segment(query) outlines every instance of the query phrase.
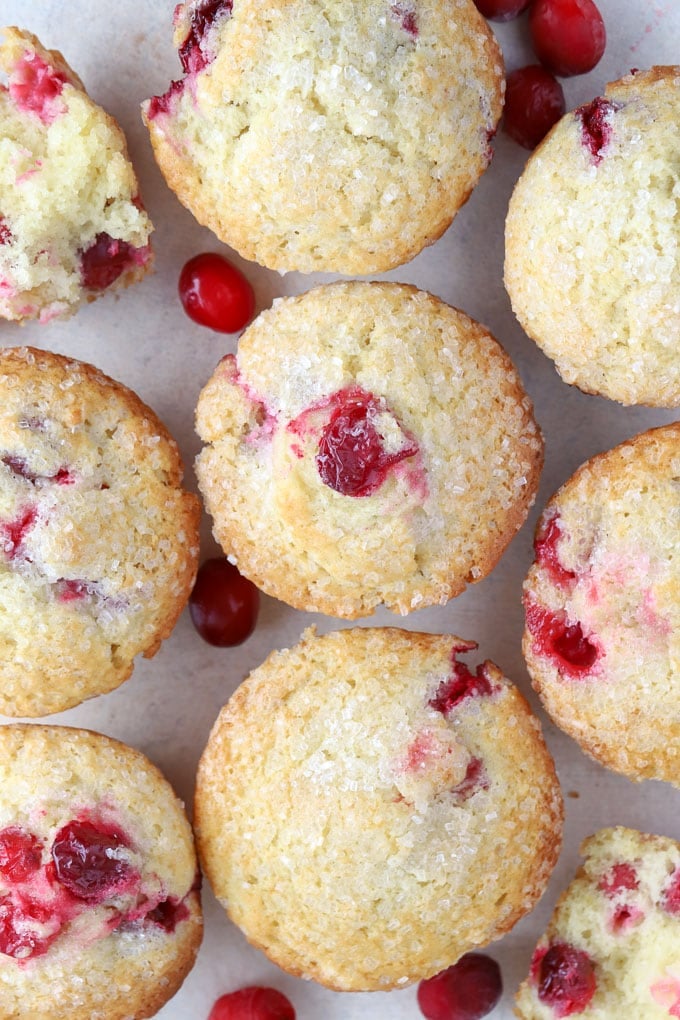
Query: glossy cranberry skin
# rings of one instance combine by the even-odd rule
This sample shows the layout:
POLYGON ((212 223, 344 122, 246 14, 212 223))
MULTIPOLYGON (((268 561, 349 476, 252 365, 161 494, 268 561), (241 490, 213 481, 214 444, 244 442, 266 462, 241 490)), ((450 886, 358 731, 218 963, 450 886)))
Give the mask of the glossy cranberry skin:
POLYGON ((252 582, 239 573, 238 569, 225 558, 215 558, 202 563, 189 602, 190 615, 197 631, 206 642, 217 647, 232 647, 243 643, 255 629, 259 608, 259 591, 252 582))
POLYGON ((296 1016, 295 1009, 287 998, 283 994, 272 988, 254 987, 249 987, 225 995, 216 1000, 207 1020, 295 1020, 296 1016))
POLYGON ((529 25, 533 47, 539 61, 555 74, 565 77, 586 73, 595 67, 603 55, 606 44, 606 32, 603 19, 593 0, 534 0, 529 15, 529 25))
POLYGON ((115 282, 125 269, 135 263, 134 248, 127 242, 112 238, 107 232, 101 232, 95 238, 94 242, 85 250, 81 252, 81 279, 84 287, 91 290, 101 290, 105 289, 115 282))
POLYGON ((42 849, 40 842, 36 836, 18 826, 11 826, 0 831, 0 874, 6 880, 12 883, 20 883, 25 882, 41 867, 42 849))
POLYGON ((540 143, 548 132, 567 110, 562 87, 552 74, 539 65, 531 65, 511 72, 507 78, 503 125, 504 132, 525 148, 532 150, 540 143))
POLYGON ((580 1013, 588 1006, 596 991, 596 980, 591 959, 587 953, 565 943, 557 943, 552 945, 541 959, 537 969, 537 992, 539 1000, 553 1009, 555 1016, 561 1018, 580 1013))
POLYGON ((457 963, 435 976, 420 983, 417 993, 418 1004, 423 1015, 428 1020, 482 1020, 496 1005, 502 995, 502 982, 500 969, 496 961, 481 953, 467 953, 457 963))
POLYGON ((532 0, 474 0, 476 6, 482 15, 490 20, 501 21, 509 21, 520 15, 529 5, 532 0))
POLYGON ((133 875, 130 863, 120 856, 120 850, 127 846, 120 835, 87 821, 72 821, 58 831, 52 847, 52 854, 57 880, 75 897, 90 903, 99 903, 129 883, 133 875))
POLYGON ((251 285, 239 270, 218 253, 202 253, 189 260, 182 269, 179 279, 179 295, 186 314, 195 322, 219 332, 234 333, 246 326, 253 316, 255 308, 255 297, 251 285))

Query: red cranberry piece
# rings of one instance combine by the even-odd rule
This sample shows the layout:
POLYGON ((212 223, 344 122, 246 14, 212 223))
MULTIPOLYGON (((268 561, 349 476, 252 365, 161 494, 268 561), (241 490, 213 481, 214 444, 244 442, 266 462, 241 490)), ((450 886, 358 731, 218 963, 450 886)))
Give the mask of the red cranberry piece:
POLYGON ((668 913, 672 915, 680 915, 680 867, 673 874, 668 884, 663 892, 661 903, 662 908, 668 913))
POLYGON ((604 152, 611 138, 612 132, 612 116, 618 107, 605 98, 598 97, 590 103, 576 110, 574 115, 581 121, 582 139, 583 143, 590 151, 595 165, 599 165, 602 160, 604 152))
POLYGON ((208 1020, 295 1020, 296 1015, 294 1007, 283 994, 272 988, 254 987, 245 988, 235 992, 224 995, 217 1000, 209 1015, 208 1020))
POLYGON ((113 238, 107 232, 99 232, 90 246, 80 253, 81 261, 81 278, 83 286, 91 290, 102 290, 108 287, 116 281, 126 268, 139 262, 140 254, 144 249, 137 249, 125 241, 113 238))
POLYGON ((525 10, 530 4, 531 0, 474 0, 476 6, 482 15, 491 20, 502 21, 502 22, 514 19, 525 10))
POLYGON ((429 1020, 482 1020, 494 1007, 502 995, 502 980, 499 965, 492 958, 480 953, 468 953, 461 957, 457 963, 431 978, 421 981, 417 993, 417 999, 421 1012, 429 1020))
POLYGON ((189 917, 189 911, 185 903, 175 898, 170 898, 161 902, 152 910, 146 914, 146 919, 158 927, 162 928, 165 932, 170 933, 174 932, 178 923, 185 920, 189 917))
POLYGON ((584 633, 580 623, 569 624, 563 612, 555 613, 527 600, 526 607, 526 620, 527 628, 534 640, 534 649, 540 654, 552 659, 559 670, 566 675, 577 678, 587 675, 598 660, 600 653, 598 646, 584 633))
POLYGON ((634 891, 639 887, 639 879, 635 868, 630 864, 626 862, 622 862, 613 865, 611 869, 602 876, 598 884, 598 888, 607 896, 611 898, 623 890, 634 891))
POLYGON ((36 114, 44 124, 51 124, 60 111, 60 105, 55 102, 61 94, 64 86, 68 81, 67 75, 52 67, 45 62, 35 53, 29 54, 13 68, 9 84, 10 95, 20 110, 36 114))
POLYGON ((548 572, 554 583, 561 587, 568 587, 576 577, 575 572, 565 568, 560 559, 557 546, 562 534, 559 515, 555 514, 541 520, 534 542, 534 547, 538 564, 548 572))
POLYGON ((2 896, 0 900, 0 953, 21 960, 43 955, 57 936, 61 926, 43 906, 27 900, 20 904, 16 903, 8 896, 2 896), (53 931, 47 935, 37 933, 40 929, 44 932, 46 925, 51 925, 53 931))
POLYGON ((189 600, 190 615, 197 631, 209 644, 219 647, 231 647, 243 643, 255 629, 259 608, 259 591, 252 582, 239 573, 238 569, 225 558, 214 558, 203 563, 199 569, 196 581, 189 600))
POLYGON ((321 480, 332 489, 343 495, 358 497, 371 495, 382 485, 391 467, 417 453, 417 445, 413 442, 408 442, 400 449, 390 454, 384 449, 383 440, 376 427, 376 418, 384 409, 376 398, 356 387, 339 392, 334 399, 335 406, 322 433, 315 461, 321 480))
POLYGON ((188 35, 182 44, 178 52, 183 69, 186 74, 199 72, 213 60, 215 55, 207 51, 205 40, 209 31, 219 17, 228 17, 231 13, 233 4, 231 0, 202 0, 195 8, 192 13, 190 30, 188 35))
POLYGON ((75 478, 67 468, 61 468, 52 476, 41 476, 31 471, 26 461, 22 458, 8 454, 0 458, 3 464, 10 468, 13 473, 34 483, 39 479, 45 481, 51 481, 61 485, 69 485, 75 483, 75 478))
POLYGON ((4 218, 0 214, 0 245, 10 244, 13 239, 13 235, 4 218))
POLYGON ((37 519, 37 510, 33 507, 28 507, 13 521, 0 524, 0 547, 10 561, 15 558, 28 532, 37 519))
POLYGON ((184 89, 184 80, 180 81, 172 81, 169 87, 163 95, 152 97, 149 101, 147 111, 147 116, 149 120, 153 120, 161 114, 169 114, 171 111, 176 99, 180 96, 184 89))
POLYGON ((480 790, 485 790, 489 788, 489 778, 483 763, 481 759, 474 757, 468 763, 465 776, 461 782, 451 791, 457 804, 463 803, 480 790))
POLYGON ((393 14, 400 19, 402 29, 414 39, 418 36, 418 26, 415 12, 407 10, 404 4, 398 3, 393 3, 391 7, 393 14))
POLYGON ((98 903, 129 885, 134 876, 132 866, 121 854, 127 847, 123 837, 114 830, 97 826, 88 821, 71 821, 57 833, 52 848, 52 856, 58 881, 76 898, 92 903, 98 903))
POLYGON ((560 84, 548 71, 538 65, 532 65, 512 71, 507 78, 503 125, 504 131, 519 144, 528 149, 534 149, 566 111, 564 92, 560 84))
POLYGON ((597 984, 592 961, 586 952, 565 943, 554 943, 542 957, 538 966, 536 976, 538 987, 537 993, 539 1000, 553 1009, 555 1016, 561 1018, 582 1012, 591 1001, 595 993, 597 984))
POLYGON ((19 883, 25 882, 41 867, 42 848, 41 843, 35 835, 17 826, 11 826, 0 831, 0 873, 7 881, 19 883))
POLYGON ((234 333, 245 327, 252 317, 255 309, 255 297, 251 285, 239 270, 219 254, 205 253, 194 257, 185 264, 179 278, 179 295, 186 314, 197 323, 222 333, 234 333))
POLYGON ((603 19, 593 0, 534 0, 529 15, 529 26, 534 50, 540 62, 552 72, 561 76, 572 76, 588 72, 594 68, 604 53, 606 42, 606 32, 603 19))
POLYGON ((434 709, 445 715, 449 713, 468 697, 490 695, 493 691, 493 687, 485 671, 484 665, 479 665, 473 675, 466 664, 458 662, 454 659, 452 666, 452 676, 441 682, 429 704, 434 709))

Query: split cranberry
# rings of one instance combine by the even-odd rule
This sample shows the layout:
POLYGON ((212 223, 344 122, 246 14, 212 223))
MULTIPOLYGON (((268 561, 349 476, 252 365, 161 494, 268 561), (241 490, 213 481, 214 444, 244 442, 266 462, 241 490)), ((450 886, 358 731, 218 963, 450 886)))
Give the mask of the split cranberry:
POLYGON ((598 884, 598 888, 607 896, 611 898, 615 897, 618 893, 625 890, 633 891, 639 888, 639 880, 636 869, 630 864, 626 862, 622 862, 613 865, 601 878, 598 884))
POLYGON ((185 81, 172 81, 166 92, 159 96, 152 97, 149 101, 147 111, 147 116, 150 121, 164 114, 170 114, 176 102, 184 91, 185 81))
POLYGON ((529 26, 534 50, 539 60, 552 72, 561 76, 572 76, 588 72, 594 68, 604 53, 606 42, 606 32, 603 19, 593 0, 534 0, 529 15, 529 26))
POLYGON ((206 36, 218 18, 230 16, 233 4, 231 0, 202 0, 195 7, 192 13, 190 31, 178 51, 180 60, 185 74, 201 72, 214 58, 214 54, 208 52, 205 44, 206 36))
POLYGON ((468 953, 461 957, 457 963, 431 978, 421 981, 417 993, 418 1004, 423 1015, 429 1020, 482 1020, 495 1006, 502 995, 502 981, 500 969, 496 961, 481 953, 468 953))
POLYGON ((207 1020, 295 1020, 296 1014, 293 1005, 283 994, 272 988, 258 987, 252 986, 220 997, 214 1005, 207 1020))
POLYGON ((145 919, 169 933, 173 933, 178 923, 189 918, 189 911, 185 903, 173 897, 163 901, 145 915, 145 919))
POLYGON ((58 881, 76 898, 92 903, 99 903, 129 885, 134 876, 132 866, 120 853, 126 849, 126 844, 121 835, 113 830, 103 828, 86 821, 71 821, 57 833, 52 848, 52 856, 58 881))
POLYGON ((252 318, 255 308, 255 297, 251 285, 239 270, 218 253, 204 253, 194 257, 185 264, 179 276, 179 295, 186 314, 195 322, 219 332, 234 333, 245 327, 252 318))
POLYGON ((451 791, 457 804, 462 804, 479 791, 488 789, 490 784, 488 774, 481 759, 474 757, 470 759, 467 766, 465 775, 462 781, 451 791))
POLYGON ((452 666, 452 675, 445 680, 441 682, 429 704, 434 709, 445 715, 449 713, 468 697, 490 695, 493 691, 492 685, 487 676, 483 665, 478 666, 473 675, 465 663, 458 662, 454 659, 452 666))
POLYGON ((391 467, 417 453, 417 445, 412 440, 393 453, 385 451, 382 438, 376 427, 376 418, 384 409, 376 398, 357 387, 351 387, 334 395, 335 406, 321 436, 315 461, 322 482, 342 495, 361 497, 371 495, 382 485, 391 467))
POLYGON ((557 547, 562 535, 560 519, 556 513, 551 516, 542 518, 535 538, 534 545, 537 562, 548 573, 555 584, 561 587, 569 587, 576 577, 575 572, 565 568, 560 559, 557 547))
POLYGON ((562 87, 552 74, 539 65, 531 65, 511 72, 507 78, 503 125, 505 132, 514 140, 527 149, 534 149, 566 111, 565 97, 562 87))
POLYGON ((596 991, 596 980, 592 961, 587 953, 566 943, 555 943, 543 955, 536 970, 536 977, 538 986, 537 993, 540 1001, 553 1009, 555 1016, 559 1018, 566 1017, 582 1012, 591 1001, 596 991))
POLYGON ((590 150, 595 166, 602 161, 604 151, 610 141, 612 133, 612 116, 618 107, 605 98, 598 97, 590 103, 576 110, 575 115, 581 122, 582 138, 583 144, 590 150))
POLYGON ((527 599, 526 606, 526 622, 528 630, 534 640, 534 648, 538 653, 551 659, 563 674, 576 678, 587 676, 601 655, 598 646, 585 634, 579 622, 572 624, 567 621, 566 615, 562 612, 554 613, 527 599))
POLYGON ((91 290, 103 290, 115 282, 126 268, 138 261, 140 251, 124 241, 112 238, 107 232, 99 232, 90 246, 81 252, 81 278, 83 286, 91 290))
POLYGON ((7 896, 2 896, 0 900, 0 953, 21 960, 42 955, 46 952, 59 933, 61 925, 41 904, 26 901, 20 905, 7 896), (46 928, 52 927, 52 931, 45 935, 46 928))
POLYGON ((225 558, 214 558, 203 563, 199 570, 195 584, 189 600, 190 615, 197 631, 209 644, 219 647, 231 647, 243 643, 255 629, 259 608, 259 591, 252 582, 239 573, 238 569, 225 558))
POLYGON ((668 913, 672 915, 680 915, 680 867, 673 874, 663 893, 661 904, 662 908, 668 913))
POLYGON ((41 843, 35 835, 17 826, 11 826, 0 831, 0 873, 8 882, 24 883, 41 867, 42 850, 41 843))
POLYGON ((476 6, 482 15, 490 20, 503 21, 512 20, 521 14, 529 5, 532 0, 474 0, 476 6))

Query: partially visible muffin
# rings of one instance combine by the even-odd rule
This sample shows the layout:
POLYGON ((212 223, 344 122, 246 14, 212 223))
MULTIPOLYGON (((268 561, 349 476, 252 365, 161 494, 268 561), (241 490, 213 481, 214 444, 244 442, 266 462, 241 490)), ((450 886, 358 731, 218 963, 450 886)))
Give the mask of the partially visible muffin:
POLYGON ((214 535, 241 571, 266 592, 297 608, 350 618, 370 613, 380 602, 401 613, 446 601, 489 573, 522 523, 535 496, 544 453, 530 402, 509 358, 484 327, 434 297, 404 284, 352 282, 321 286, 304 295, 277 301, 242 334, 237 355, 224 358, 199 398, 196 427, 206 445, 196 461, 199 485, 214 523, 214 535))
POLYGON ((680 1015, 680 844, 668 838, 621 827, 602 830, 585 840, 580 850, 586 861, 560 899, 546 931, 533 954, 529 977, 521 986, 516 1001, 516 1015, 523 1020, 554 1020, 570 1016, 582 1020, 601 1020, 619 1017, 626 1020, 663 1020, 680 1015))
POLYGON ((490 140, 500 117, 504 84, 502 57, 493 35, 471 0, 439 0, 426 4, 403 0, 229 0, 193 0, 175 7, 175 40, 185 77, 143 107, 157 161, 170 186, 198 220, 245 257, 281 271, 381 272, 409 260, 443 233, 491 160, 490 140))
POLYGON ((650 430, 588 461, 552 496, 539 521, 535 543, 536 558, 523 587, 526 616, 524 651, 533 683, 554 721, 579 742, 583 749, 603 764, 635 779, 656 778, 680 785, 680 720, 677 709, 680 687, 680 553, 678 538, 680 506, 680 422, 650 430))
POLYGON ((178 989, 193 963, 203 935, 197 865, 191 830, 181 804, 158 769, 142 753, 98 733, 64 727, 14 724, 0 727, 0 1013, 1 1020, 138 1020, 153 1016, 178 989))
POLYGON ((157 417, 133 392, 90 366, 49 352, 22 348, 0 349, 0 713, 33 716, 60 711, 94 695, 112 690, 130 675, 136 654, 153 655, 170 632, 187 601, 197 567, 199 501, 181 487, 182 467, 177 446, 157 417))
POLYGON ((632 73, 606 87, 605 95, 565 116, 531 157, 511 197, 506 226, 505 281, 513 309, 524 329, 554 362, 564 381, 622 403, 670 407, 680 404, 680 360, 677 355, 680 338, 680 258, 677 241, 680 219, 677 198, 677 167, 680 160, 680 66, 670 66, 632 73))
POLYGON ((195 821, 200 860, 218 898, 250 941, 286 970, 338 990, 374 990, 402 986, 445 969, 469 949, 484 945, 508 931, 538 901, 555 862, 561 839, 562 802, 553 764, 541 736, 539 723, 520 694, 490 661, 471 669, 459 658, 477 646, 459 638, 389 629, 358 628, 319 636, 308 630, 295 648, 274 653, 238 688, 216 722, 198 768, 195 821))
POLYGON ((117 123, 88 97, 80 80, 58 52, 45 49, 33 34, 6 27, 0 50, 0 67, 7 75, 8 87, 0 87, 0 317, 12 320, 38 319, 44 322, 71 314, 84 300, 91 301, 110 288, 127 285, 141 279, 151 266, 152 256, 149 241, 152 225, 140 201, 138 182, 127 154, 125 137, 117 123))

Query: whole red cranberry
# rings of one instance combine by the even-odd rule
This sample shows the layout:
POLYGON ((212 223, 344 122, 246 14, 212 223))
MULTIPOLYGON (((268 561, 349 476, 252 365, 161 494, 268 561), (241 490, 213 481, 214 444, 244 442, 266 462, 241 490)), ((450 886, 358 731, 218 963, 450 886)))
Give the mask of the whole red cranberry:
POLYGON ((232 647, 243 643, 255 629, 259 608, 259 592, 253 583, 239 573, 238 569, 225 558, 214 558, 202 563, 189 602, 190 615, 198 633, 210 644, 219 647, 232 647))
POLYGON ((514 19, 525 10, 530 4, 531 0, 474 0, 476 6, 482 15, 491 20, 502 21, 506 21, 514 19))
POLYGON ((526 149, 534 149, 563 115, 566 109, 564 93, 562 87, 552 74, 539 65, 532 65, 512 71, 507 77, 503 127, 506 133, 526 149))
POLYGON ((252 986, 222 996, 215 1003, 209 1015, 208 1020, 295 1020, 296 1015, 294 1008, 290 1002, 283 994, 272 988, 258 987, 252 986))
POLYGON ((594 68, 604 53, 606 42, 606 32, 603 18, 593 0, 534 0, 529 15, 529 26, 534 50, 540 62, 555 74, 566 77, 586 73, 594 68))
POLYGON ((417 993, 417 1000, 423 1016, 430 1020, 482 1020, 494 1007, 502 995, 502 982, 500 969, 496 961, 482 953, 468 953, 461 957, 455 964, 431 978, 421 981, 417 993))
POLYGON ((538 997, 541 1002, 552 1008, 556 1017, 563 1018, 582 1012, 590 1002, 595 993, 597 984, 592 961, 586 952, 566 943, 554 943, 541 958, 537 968, 538 997))
POLYGON ((184 265, 179 278, 179 295, 186 314, 195 322, 219 332, 234 333, 242 329, 252 318, 255 307, 254 292, 249 282, 239 270, 218 253, 203 253, 192 258, 184 265))

